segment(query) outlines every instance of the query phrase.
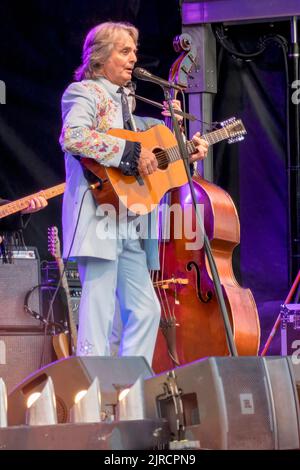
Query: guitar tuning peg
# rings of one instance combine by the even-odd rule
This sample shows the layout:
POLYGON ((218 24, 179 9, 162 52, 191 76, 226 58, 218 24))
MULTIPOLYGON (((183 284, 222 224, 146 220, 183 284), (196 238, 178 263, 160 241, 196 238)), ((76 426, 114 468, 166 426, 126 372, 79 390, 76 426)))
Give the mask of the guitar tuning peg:
POLYGON ((228 144, 230 144, 238 142, 244 140, 244 136, 239 136, 231 138, 228 140, 228 144))
POLYGON ((229 125, 236 121, 236 117, 230 117, 232 118, 228 118, 228 119, 221 122, 220 123, 221 126, 224 127, 229 125))

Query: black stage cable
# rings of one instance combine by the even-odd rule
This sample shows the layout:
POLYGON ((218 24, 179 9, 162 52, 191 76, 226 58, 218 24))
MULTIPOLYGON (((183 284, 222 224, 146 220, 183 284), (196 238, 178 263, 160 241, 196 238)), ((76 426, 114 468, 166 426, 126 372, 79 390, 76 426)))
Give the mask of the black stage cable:
POLYGON ((237 50, 233 45, 232 40, 229 40, 228 36, 225 32, 223 25, 217 25, 214 29, 215 35, 222 47, 230 54, 236 58, 242 59, 248 61, 246 60, 251 60, 261 55, 265 50, 266 46, 264 42, 260 40, 259 41, 260 46, 258 50, 254 52, 250 53, 245 53, 237 50))

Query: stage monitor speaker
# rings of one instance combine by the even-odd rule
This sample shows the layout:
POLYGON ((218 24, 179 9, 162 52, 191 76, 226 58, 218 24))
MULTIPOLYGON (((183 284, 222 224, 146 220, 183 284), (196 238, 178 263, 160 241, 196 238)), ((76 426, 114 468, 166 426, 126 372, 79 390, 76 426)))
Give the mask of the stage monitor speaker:
MULTIPOLYGON (((42 331, 43 327, 42 323, 38 320, 24 311, 24 301, 27 293, 35 286, 40 284, 40 262, 38 253, 36 248, 32 247, 13 251, 12 263, 2 263, 0 259, 0 292, 1 300, 0 329, 8 330, 15 329, 27 329, 31 331, 36 330, 42 331)), ((40 297, 38 289, 33 294, 31 298, 31 308, 36 312, 41 314, 40 297)))
MULTIPOLYGON (((28 450, 56 451, 77 450, 87 450, 91 451, 102 450, 106 451, 119 450, 154 450, 167 448, 168 443, 170 440, 168 425, 164 420, 128 420, 126 421, 120 421, 93 423, 83 423, 34 426, 9 426, 4 428, 0 428, 0 438, 1 448, 9 451, 28 450)), ((97 468, 101 466, 101 460, 103 460, 98 453, 94 455, 97 460, 97 468)), ((72 458, 68 457, 68 464, 72 465, 72 458)), ((24 466, 24 452, 22 455, 22 463, 24 466)), ((78 457, 78 453, 74 454, 77 463, 78 457)), ((3 453, 1 453, 1 461, 3 466, 3 453)), ((86 459, 86 454, 81 454, 82 458, 86 459)), ((32 465, 32 456, 30 456, 30 462, 32 465)), ((50 454, 48 452, 47 459, 50 454)))
POLYGON ((273 357, 264 358, 256 357, 217 357, 202 360, 174 369, 174 376, 172 380, 172 373, 167 373, 145 380, 145 405, 147 418, 166 418, 170 425, 172 434, 176 437, 179 421, 185 428, 185 439, 198 442, 199 448, 214 449, 299 449, 299 404, 292 362, 289 358, 273 357), (181 407, 177 402, 177 413, 173 402, 179 398, 183 407, 183 414, 178 414, 181 407), (178 387, 177 397, 173 394, 174 382, 178 387))
POLYGON ((37 370, 41 368, 41 360, 43 365, 51 363, 55 358, 52 343, 52 337, 39 332, 0 332, 0 376, 5 381, 8 393, 17 385, 29 375, 37 370))
POLYGON ((9 425, 17 425, 25 423, 26 402, 28 398, 32 393, 41 391, 48 377, 51 377, 54 385, 57 406, 58 422, 63 423, 69 422, 69 412, 74 403, 74 399, 77 393, 88 388, 95 377, 98 377, 100 385, 103 416, 105 416, 109 419, 113 419, 115 415, 117 401, 120 390, 126 388, 134 383, 141 376, 145 378, 153 375, 152 371, 143 357, 124 357, 120 358, 104 357, 71 357, 66 359, 62 359, 51 364, 43 368, 23 381, 20 385, 16 387, 8 397, 8 421, 9 425))

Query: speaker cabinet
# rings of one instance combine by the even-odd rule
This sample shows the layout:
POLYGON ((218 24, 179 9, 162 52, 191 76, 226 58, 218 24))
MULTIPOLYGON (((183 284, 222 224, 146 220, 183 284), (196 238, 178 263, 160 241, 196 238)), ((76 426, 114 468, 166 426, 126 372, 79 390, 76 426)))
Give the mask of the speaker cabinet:
POLYGON ((198 442, 199 448, 212 449, 299 449, 299 404, 292 365, 289 358, 229 357, 217 357, 205 359, 173 370, 175 371, 145 380, 145 402, 147 418, 161 417, 168 419, 173 435, 177 436, 178 423, 185 427, 185 438, 198 442), (174 403, 179 397, 182 405, 175 407, 174 403), (174 395, 174 382, 178 391, 174 395))
POLYGON ((43 365, 51 363, 55 358, 54 352, 52 346, 52 337, 38 332, 7 332, 5 333, 0 331, 0 376, 5 381, 8 393, 18 384, 32 373, 39 369, 43 365))
MULTIPOLYGON (((79 320, 79 309, 81 293, 81 287, 69 288, 70 300, 68 304, 66 293, 63 287, 61 287, 58 292, 55 299, 54 303, 52 306, 53 319, 56 323, 62 327, 66 326, 68 322, 68 313, 69 303, 72 310, 72 316, 75 324, 78 328, 79 320)), ((43 284, 41 288, 41 294, 43 310, 43 315, 46 316, 55 291, 57 287, 57 284, 52 285, 48 284, 43 284)))
MULTIPOLYGON (((1 297, 0 316, 0 329, 27 329, 31 331, 36 330, 41 331, 43 327, 42 323, 38 320, 24 311, 24 302, 26 294, 35 286, 40 284, 40 263, 38 253, 36 248, 30 247, 26 250, 13 251, 12 263, 4 264, 0 261, 0 293, 1 297)), ((38 313, 41 313, 39 290, 37 288, 31 297, 31 309, 38 313)))
POLYGON ((69 421, 69 410, 73 406, 75 396, 79 391, 87 389, 90 385, 95 377, 99 377, 103 413, 112 418, 115 416, 115 410, 119 391, 133 384, 140 376, 144 377, 148 377, 154 374, 143 357, 124 357, 120 358, 104 357, 71 357, 66 359, 62 359, 51 364, 38 371, 33 375, 24 380, 8 397, 8 421, 9 425, 25 424, 25 417, 26 403, 29 395, 42 389, 48 377, 52 378, 55 390, 58 419, 58 423, 65 423, 69 421))
POLYGON ((76 325, 78 326, 79 324, 79 310, 81 294, 82 290, 81 287, 71 287, 70 289, 69 287, 71 301, 71 305, 73 317, 76 325))
MULTIPOLYGON (((90 451, 103 450, 107 451, 118 450, 134 450, 132 451, 141 450, 162 449, 166 448, 170 438, 167 423, 161 420, 134 420, 130 421, 123 421, 92 423, 83 423, 56 425, 28 426, 11 426, 4 428, 0 428, 0 438, 1 448, 10 451, 27 450, 57 451, 76 450, 90 451)), ((73 466, 72 456, 76 459, 76 465, 81 458, 86 459, 87 454, 80 454, 76 453, 68 456, 68 465, 73 466)), ((95 467, 99 468, 105 457, 108 453, 102 456, 94 453, 97 462, 95 467)), ((4 466, 5 459, 2 452, 1 455, 1 461, 4 466)), ((49 463, 49 456, 54 453, 48 452, 47 457, 48 465, 49 463)), ((22 453, 22 464, 24 465, 24 453, 22 453)), ((32 456, 29 456, 31 466, 32 468, 32 456)), ((87 464, 85 459, 83 465, 87 464)), ((117 465, 112 461, 113 466, 117 465)), ((9 459, 11 462, 11 455, 9 459)))

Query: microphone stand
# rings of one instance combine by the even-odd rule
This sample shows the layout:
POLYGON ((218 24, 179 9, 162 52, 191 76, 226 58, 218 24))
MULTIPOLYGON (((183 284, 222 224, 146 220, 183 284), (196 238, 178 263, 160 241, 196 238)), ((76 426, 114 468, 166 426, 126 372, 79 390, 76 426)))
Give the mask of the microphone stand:
MULTIPOLYGON (((211 272, 215 288, 217 298, 223 319, 226 335, 227 344, 231 355, 236 357, 238 356, 236 346, 234 341, 223 294, 218 272, 212 253, 209 240, 205 232, 204 222, 203 225, 203 238, 205 253, 207 257, 211 272)), ((165 100, 168 104, 169 110, 171 117, 175 134, 179 149, 185 168, 187 176, 194 208, 195 210, 198 226, 201 227, 201 216, 198 210, 195 191, 189 167, 189 155, 180 130, 179 125, 175 116, 175 111, 172 104, 172 100, 170 92, 171 83, 169 87, 162 86, 165 96, 165 100)))
MULTIPOLYGON (((154 106, 160 109, 165 109, 165 108, 162 104, 144 97, 136 94, 134 93, 129 93, 128 97, 129 96, 130 96, 146 103, 154 106)), ((193 121, 201 121, 195 115, 178 110, 174 109, 174 113, 186 119, 193 121)))

